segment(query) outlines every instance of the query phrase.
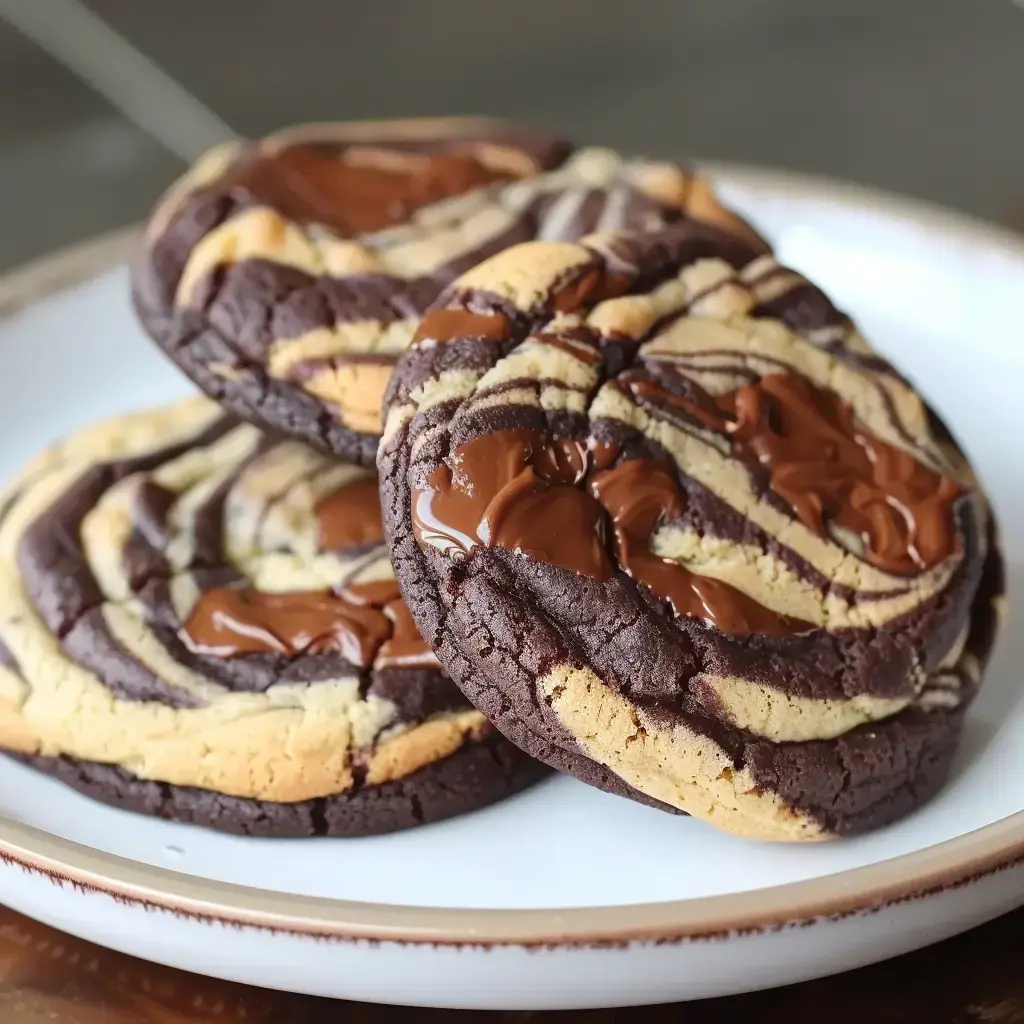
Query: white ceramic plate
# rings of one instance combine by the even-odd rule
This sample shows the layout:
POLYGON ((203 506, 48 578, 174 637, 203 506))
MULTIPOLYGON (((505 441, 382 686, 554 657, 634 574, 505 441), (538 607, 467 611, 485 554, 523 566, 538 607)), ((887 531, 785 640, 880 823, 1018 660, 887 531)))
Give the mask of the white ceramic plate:
MULTIPOLYGON (((901 823, 863 838, 807 847, 772 846, 734 839, 696 821, 674 818, 560 778, 478 814, 398 835, 360 840, 266 840, 233 838, 111 810, 0 758, 0 899, 25 913, 99 943, 189 970, 271 987, 375 1001, 494 1008, 571 1008, 696 998, 784 984, 866 964, 949 936, 1024 903, 1024 706, 1019 700, 1024 620, 1012 619, 973 711, 952 782, 936 800, 901 823)), ((719 172, 727 198, 747 212, 777 243, 782 258, 812 275, 861 320, 869 335, 914 378, 959 435, 993 493, 1005 532, 1012 592, 1019 590, 1024 567, 1023 339, 1024 241, 957 216, 849 187, 733 168, 719 172)), ((120 238, 48 261, 0 285, 0 477, 6 477, 41 446, 83 423, 185 394, 189 387, 144 339, 130 317, 124 259, 126 241, 120 238)))

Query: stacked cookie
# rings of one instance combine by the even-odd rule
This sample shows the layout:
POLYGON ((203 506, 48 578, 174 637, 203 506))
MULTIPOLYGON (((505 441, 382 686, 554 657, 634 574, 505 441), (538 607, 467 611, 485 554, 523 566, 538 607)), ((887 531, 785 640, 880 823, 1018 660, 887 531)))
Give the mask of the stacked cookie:
POLYGON ((0 519, 0 569, 8 596, 0 622, 2 746, 84 791, 141 811, 256 835, 353 835, 382 832, 467 811, 525 787, 552 766, 607 790, 755 837, 800 841, 865 830, 908 813, 942 784, 993 639, 1002 569, 988 505, 954 441, 909 385, 811 283, 776 263, 765 240, 718 202, 702 178, 670 165, 562 143, 489 121, 453 121, 310 127, 214 151, 157 205, 134 277, 135 309, 149 334, 208 396, 95 427, 44 454, 9 488, 0 519))
POLYGON ((936 791, 948 770, 964 715, 989 652, 1002 585, 990 513, 963 457, 910 386, 807 281, 699 223, 687 220, 656 233, 596 235, 579 244, 537 242, 508 250, 461 277, 428 312, 391 385, 380 463, 386 524, 395 569, 414 616, 454 680, 503 732, 542 760, 595 785, 694 814, 735 833, 800 841, 860 831, 895 820, 936 791))

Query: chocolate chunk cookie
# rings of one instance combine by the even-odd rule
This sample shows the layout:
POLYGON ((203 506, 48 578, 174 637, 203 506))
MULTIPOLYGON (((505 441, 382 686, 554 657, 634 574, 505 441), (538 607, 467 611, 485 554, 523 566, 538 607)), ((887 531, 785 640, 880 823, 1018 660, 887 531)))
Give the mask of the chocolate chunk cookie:
POLYGON ((94 797, 135 810, 240 833, 277 836, 362 835, 391 831, 472 810, 520 790, 546 772, 496 732, 448 679, 420 637, 399 594, 383 544, 376 476, 366 469, 329 460, 297 442, 270 440, 254 427, 227 416, 204 397, 87 429, 43 454, 10 486, 0 509, 0 746, 94 797))
POLYGON ((538 241, 508 249, 453 282, 427 314, 391 382, 379 462, 389 549, 414 618, 452 678, 508 737, 547 763, 607 789, 636 792, 745 836, 785 840, 819 839, 880 826, 911 810, 941 785, 991 644, 1003 586, 989 508, 961 453, 916 393, 816 288, 740 238, 686 219, 657 233, 600 234, 575 244, 538 241))
POLYGON ((531 239, 575 239, 590 232, 618 228, 646 229, 693 216, 763 246, 751 228, 719 206, 702 179, 668 164, 624 158, 605 149, 575 147, 498 122, 457 118, 312 126, 283 132, 256 143, 228 145, 209 154, 165 196, 155 211, 134 277, 134 305, 146 330, 199 387, 244 419, 350 460, 372 465, 380 433, 381 399, 396 359, 407 348, 422 312, 456 276, 508 246, 531 239))

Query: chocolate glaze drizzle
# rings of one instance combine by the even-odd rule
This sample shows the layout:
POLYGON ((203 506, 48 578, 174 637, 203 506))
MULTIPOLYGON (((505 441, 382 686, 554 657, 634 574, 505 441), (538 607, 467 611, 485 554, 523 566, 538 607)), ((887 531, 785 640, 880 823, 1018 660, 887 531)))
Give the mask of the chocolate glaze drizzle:
MULTIPOLYGON (((702 618, 728 634, 786 636, 814 629, 811 623, 771 611, 730 584, 697 574, 651 550, 652 538, 661 523, 682 518, 686 502, 671 464, 634 457, 613 465, 620 454, 614 445, 600 444, 587 451, 577 440, 550 437, 538 430, 514 429, 485 434, 457 447, 412 494, 413 529, 418 543, 463 559, 488 546, 509 549, 601 581, 614 572, 606 541, 613 538, 617 565, 671 606, 676 615, 702 618)), ((957 549, 952 504, 961 492, 958 485, 858 427, 851 409, 837 396, 794 374, 772 374, 715 398, 688 381, 693 397, 682 396, 651 380, 627 372, 617 384, 640 400, 653 401, 731 438, 734 457, 767 474, 769 485, 807 526, 825 537, 832 522, 862 538, 865 559, 891 572, 912 573, 936 565, 957 549)))
POLYGON ((470 153, 446 152, 404 152, 383 148, 356 147, 336 154, 317 146, 293 146, 273 152, 260 152, 240 164, 227 182, 227 187, 302 224, 320 224, 345 237, 377 231, 406 222, 417 208, 496 182, 510 180, 514 175, 489 168, 470 153))
POLYGON ((767 473, 770 488, 785 501, 804 525, 825 538, 832 523, 861 539, 865 561, 893 574, 910 574, 930 569, 955 553, 957 544, 953 507, 962 490, 958 483, 921 463, 908 452, 889 444, 859 428, 851 408, 836 394, 818 386, 798 374, 770 374, 714 399, 691 381, 685 382, 694 397, 686 398, 650 380, 625 378, 622 384, 638 398, 665 405, 732 439, 732 456, 767 473))

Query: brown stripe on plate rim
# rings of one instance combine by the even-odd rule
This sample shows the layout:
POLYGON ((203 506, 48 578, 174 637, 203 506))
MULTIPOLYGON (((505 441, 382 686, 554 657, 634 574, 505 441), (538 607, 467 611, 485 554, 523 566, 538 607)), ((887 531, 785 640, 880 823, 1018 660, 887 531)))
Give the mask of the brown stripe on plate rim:
MULTIPOLYGON (((298 895, 215 881, 136 862, 78 844, 15 821, 0 819, 0 860, 82 893, 108 896, 121 904, 147 911, 161 911, 197 921, 333 941, 371 941, 420 946, 521 947, 532 949, 625 947, 636 942, 676 943, 756 936, 792 928, 825 924, 936 896, 1024 866, 1024 811, 959 837, 885 861, 839 873, 818 878, 742 892, 666 902, 589 908, 511 910, 438 908, 381 904, 298 895)), ((1006 900, 1006 911, 1021 901, 1006 900)), ((1024 874, 1019 897, 1024 901, 1024 874)))

